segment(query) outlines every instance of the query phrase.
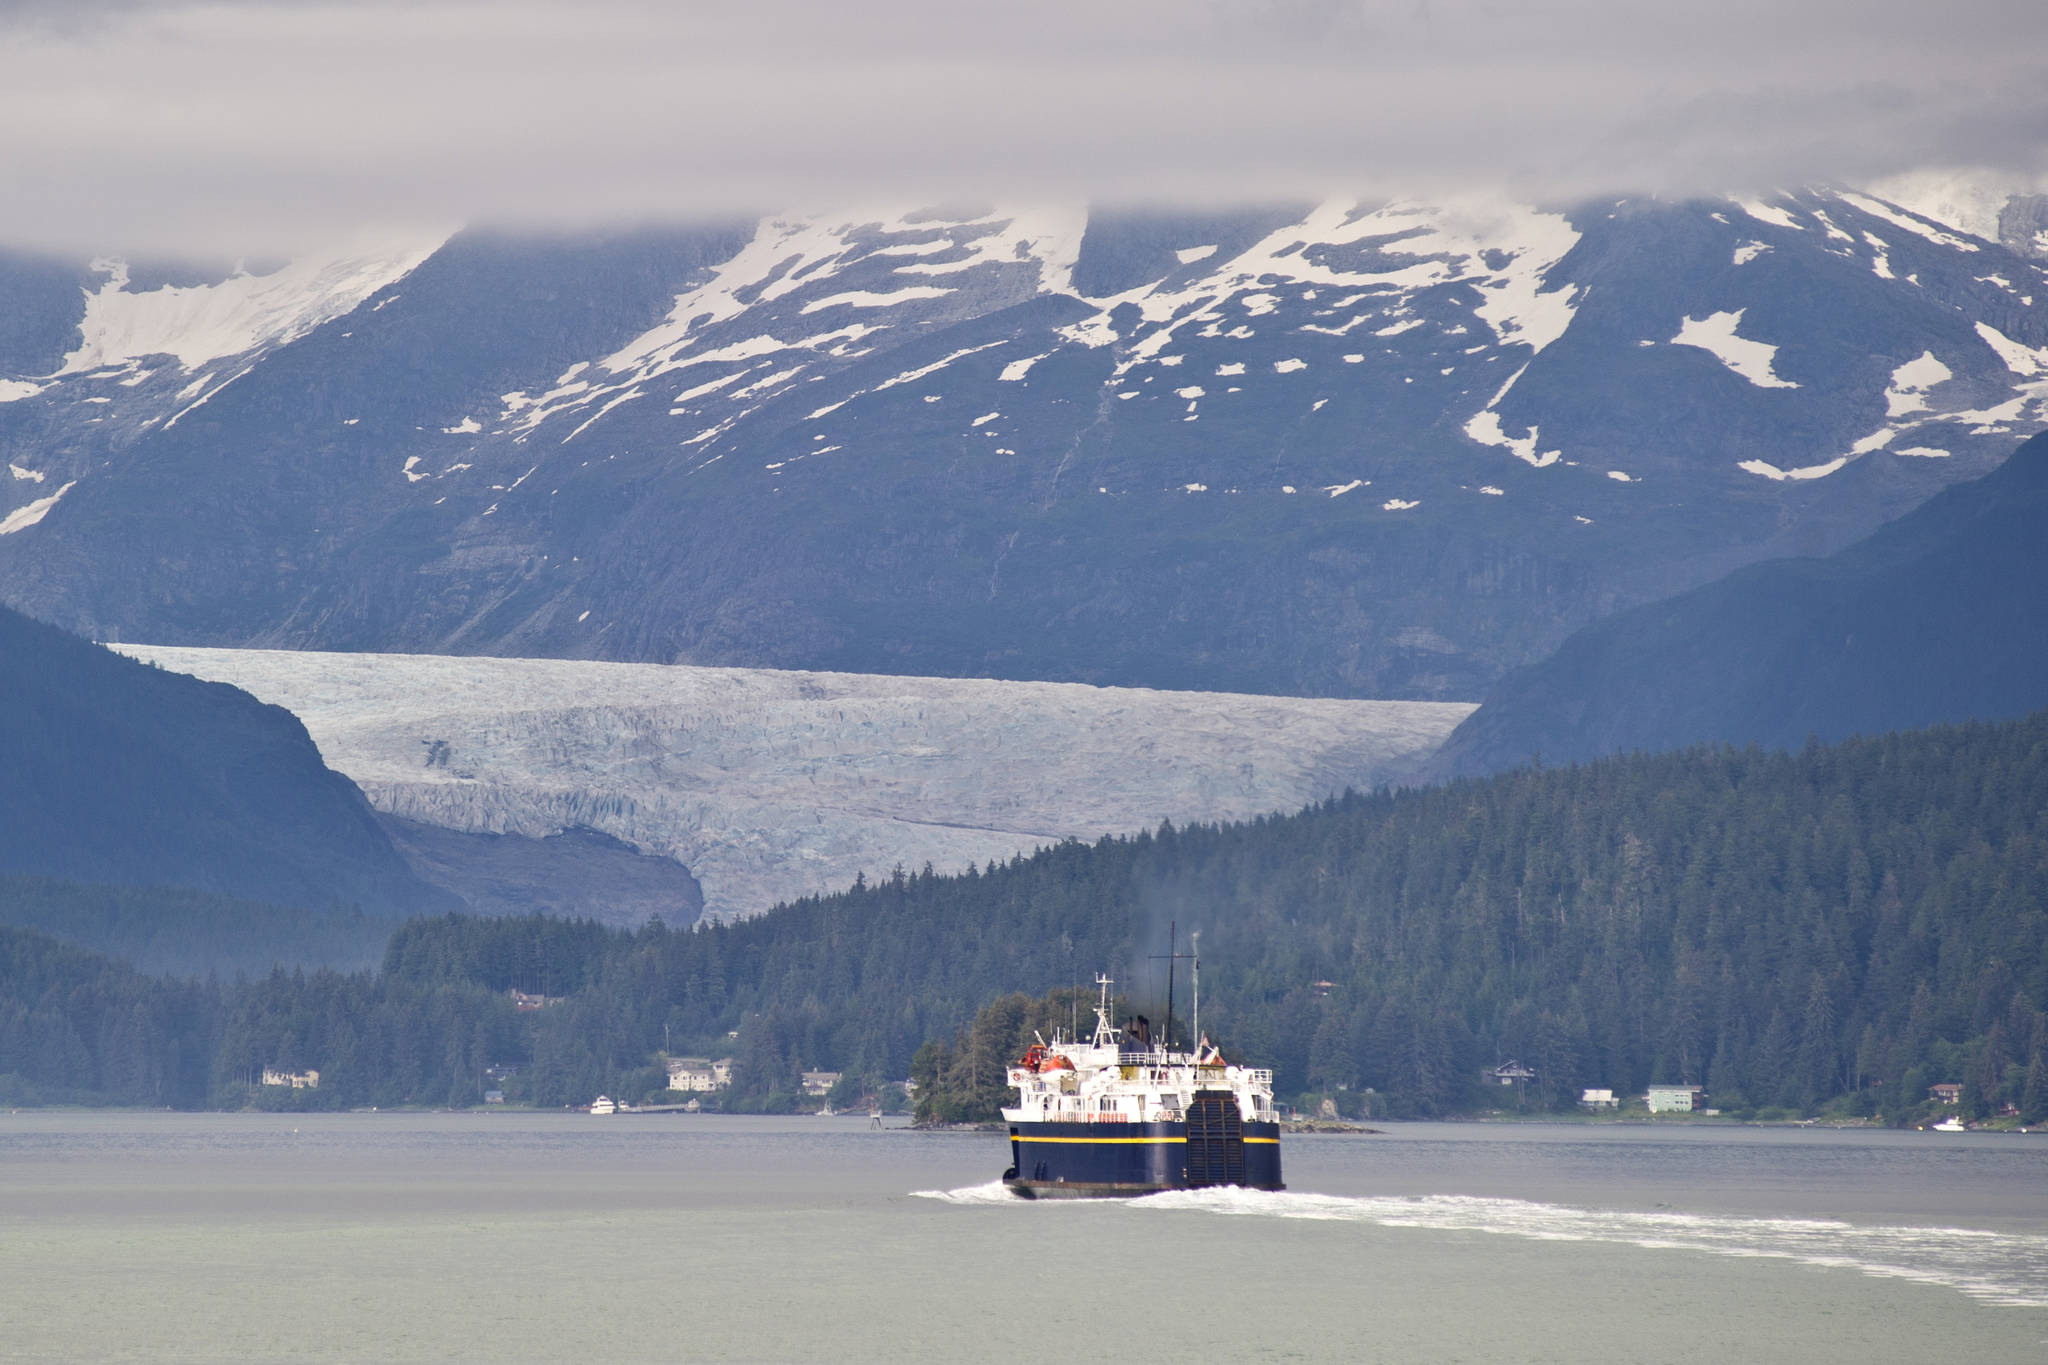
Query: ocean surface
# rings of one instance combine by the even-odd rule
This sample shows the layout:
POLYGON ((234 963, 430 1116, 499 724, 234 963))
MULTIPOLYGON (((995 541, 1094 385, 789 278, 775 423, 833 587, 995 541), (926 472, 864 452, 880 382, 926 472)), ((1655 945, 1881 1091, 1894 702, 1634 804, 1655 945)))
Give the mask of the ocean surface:
POLYGON ((1136 1201, 1021 1203, 992 1184, 1008 1157, 1000 1134, 876 1131, 863 1119, 493 1113, 276 1116, 0 1112, 0 1360, 1115 1360, 1604 1361, 2048 1360, 2048 1136, 1733 1127, 1497 1124, 1389 1124, 1386 1134, 1288 1136, 1285 1192, 1205 1191, 1136 1201))

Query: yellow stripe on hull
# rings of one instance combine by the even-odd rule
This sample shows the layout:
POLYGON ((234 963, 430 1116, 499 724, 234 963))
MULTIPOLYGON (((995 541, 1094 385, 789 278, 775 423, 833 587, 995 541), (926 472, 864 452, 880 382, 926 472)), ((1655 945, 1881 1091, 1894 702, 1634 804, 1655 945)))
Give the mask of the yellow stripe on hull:
MULTIPOLYGON (((1131 1137, 1066 1137, 1020 1135, 1015 1139, 1020 1143, 1107 1144, 1147 1144, 1186 1143, 1186 1136, 1131 1137)), ((1247 1144, 1279 1144, 1280 1138, 1246 1136, 1241 1140, 1247 1144)))
POLYGON ((1186 1136, 1127 1137, 1057 1137, 1020 1135, 1014 1140, 1023 1144, 1046 1143, 1079 1144, 1097 1145, 1102 1144, 1152 1144, 1185 1143, 1186 1136))

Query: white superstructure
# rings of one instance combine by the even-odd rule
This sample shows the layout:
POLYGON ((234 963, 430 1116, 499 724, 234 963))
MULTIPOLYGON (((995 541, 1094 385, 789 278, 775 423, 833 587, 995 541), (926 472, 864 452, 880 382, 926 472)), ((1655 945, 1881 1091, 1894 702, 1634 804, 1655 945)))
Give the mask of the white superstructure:
POLYGON ((1086 1041, 1066 1039, 1058 1029, 1049 1043, 1042 1039, 1008 1070, 1008 1082, 1019 1091, 1019 1104, 1001 1111, 1008 1122, 1134 1123, 1183 1122, 1197 1091, 1227 1091, 1235 1097, 1240 1115, 1247 1121, 1275 1122, 1271 1070, 1230 1065, 1204 1037, 1193 1053, 1175 1052, 1115 1025, 1109 995, 1110 979, 1098 976, 1100 995, 1093 1034, 1086 1041))

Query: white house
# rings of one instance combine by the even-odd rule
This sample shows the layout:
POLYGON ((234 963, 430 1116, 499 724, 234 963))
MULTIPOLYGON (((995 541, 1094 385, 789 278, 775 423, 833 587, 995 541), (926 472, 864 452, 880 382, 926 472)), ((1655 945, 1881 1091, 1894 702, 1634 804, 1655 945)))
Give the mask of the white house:
POLYGON ((801 1074, 802 1093, 808 1096, 824 1096, 840 1081, 842 1073, 834 1071, 806 1071, 801 1074))
POLYGON ((733 1058, 730 1056, 710 1062, 716 1089, 730 1086, 732 1079, 733 1058))
POLYGON ((318 1070, 309 1070, 299 1073, 292 1073, 266 1067, 262 1072, 261 1081, 262 1086, 288 1087, 292 1089, 318 1089, 320 1074, 318 1070))
POLYGON ((668 1088, 675 1091, 692 1092, 710 1092, 721 1088, 712 1063, 706 1059, 696 1058, 672 1058, 667 1061, 668 1088))
POLYGON ((1618 1102, 1610 1088, 1595 1089, 1589 1088, 1584 1090, 1579 1102, 1580 1106, 1589 1109, 1610 1109, 1618 1107, 1618 1102))
POLYGON ((1679 1112, 1694 1112, 1704 1107, 1704 1093, 1701 1088, 1689 1086, 1653 1086, 1649 1087, 1646 1099, 1650 1113, 1679 1112))
POLYGON ((1516 1086, 1533 1079, 1536 1073, 1518 1062, 1512 1060, 1495 1067, 1488 1075, 1496 1083, 1502 1086, 1516 1086))

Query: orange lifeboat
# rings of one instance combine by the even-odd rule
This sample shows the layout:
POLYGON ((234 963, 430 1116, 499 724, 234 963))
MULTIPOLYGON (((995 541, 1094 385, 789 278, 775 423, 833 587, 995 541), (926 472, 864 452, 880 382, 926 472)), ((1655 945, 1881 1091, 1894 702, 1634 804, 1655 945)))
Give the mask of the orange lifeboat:
POLYGON ((1047 1050, 1040 1044, 1033 1044, 1028 1048, 1018 1064, 1022 1068, 1035 1071, 1040 1069, 1047 1050))
POLYGON ((1074 1064, 1066 1057, 1055 1054, 1049 1054, 1044 1056, 1038 1065, 1038 1070, 1042 1073, 1046 1073, 1058 1071, 1074 1071, 1074 1064))

